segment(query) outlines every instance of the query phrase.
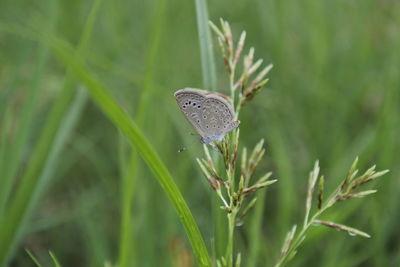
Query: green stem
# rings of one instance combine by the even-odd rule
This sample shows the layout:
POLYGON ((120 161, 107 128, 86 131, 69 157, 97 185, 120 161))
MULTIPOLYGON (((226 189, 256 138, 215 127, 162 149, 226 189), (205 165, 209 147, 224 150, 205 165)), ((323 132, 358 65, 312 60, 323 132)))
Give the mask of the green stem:
MULTIPOLYGON (((229 86, 231 93, 232 108, 233 107, 235 107, 235 91, 233 87, 234 87, 235 83, 235 67, 237 67, 233 65, 232 61, 231 59, 229 63, 231 71, 229 75, 229 86)), ((237 112, 235 109, 235 113, 237 112)))
POLYGON ((225 257, 227 262, 227 267, 232 267, 233 265, 233 248, 234 236, 235 224, 237 212, 236 208, 234 208, 230 214, 229 212, 227 216, 228 220, 228 239, 226 253, 225 257))
POLYGON ((240 93, 239 91, 238 102, 236 106, 235 115, 235 120, 237 120, 241 109, 241 102, 243 98, 242 97, 241 91, 240 93))
POLYGON ((287 252, 283 255, 282 256, 276 264, 275 267, 284 266, 288 261, 290 256, 293 252, 297 250, 304 238, 306 233, 315 220, 324 212, 334 204, 337 195, 340 189, 340 185, 331 195, 325 205, 313 215, 309 221, 305 219, 303 227, 301 231, 296 237, 290 246, 287 252))
MULTIPOLYGON (((226 267, 233 267, 233 255, 234 237, 234 233, 236 220, 236 216, 238 212, 238 207, 234 203, 233 195, 235 190, 234 173, 233 169, 229 168, 227 172, 228 179, 229 183, 229 192, 230 206, 231 212, 227 214, 228 222, 228 238, 226 252, 225 256, 226 262, 226 267)), ((235 70, 235 66, 233 63, 233 54, 231 54, 229 59, 230 71, 229 79, 231 99, 232 107, 235 107, 235 92, 234 88, 235 70)), ((238 117, 237 111, 235 111, 235 118, 238 117)))
POLYGON ((230 89, 231 97, 232 107, 235 107, 234 102, 235 104, 235 95, 234 84, 235 70, 235 66, 232 65, 232 62, 228 63, 231 65, 231 71, 229 79, 230 81, 230 89))

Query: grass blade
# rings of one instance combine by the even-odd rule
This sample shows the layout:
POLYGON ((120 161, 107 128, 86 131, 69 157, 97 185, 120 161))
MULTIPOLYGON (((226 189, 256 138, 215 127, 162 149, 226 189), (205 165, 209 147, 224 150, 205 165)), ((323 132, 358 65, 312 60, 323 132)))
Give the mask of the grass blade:
MULTIPOLYGON (((206 0, 195 0, 197 24, 201 57, 202 75, 204 89, 211 91, 217 91, 217 79, 213 46, 211 31, 209 25, 208 9, 206 0)), ((214 219, 214 241, 215 255, 222 255, 223 251, 225 251, 225 242, 227 234, 225 223, 225 216, 221 213, 217 203, 219 200, 213 196, 213 209, 212 211, 214 219)), ((222 165, 222 162, 218 162, 216 155, 213 152, 213 157, 219 169, 222 165)))
POLYGON ((251 224, 249 227, 249 240, 251 240, 249 245, 249 249, 246 266, 252 267, 253 266, 258 266, 258 260, 261 249, 262 231, 262 222, 264 213, 265 201, 266 190, 263 190, 258 193, 257 200, 258 203, 255 206, 253 213, 251 217, 251 224))
MULTIPOLYGON (((134 245, 132 217, 132 202, 134 198, 135 188, 135 178, 138 174, 140 165, 137 161, 137 150, 132 150, 127 168, 123 169, 122 196, 122 212, 118 262, 120 267, 129 266, 134 266, 134 245)), ((150 32, 151 42, 148 52, 143 84, 142 85, 143 90, 137 102, 138 106, 135 116, 135 120, 140 128, 144 125, 146 115, 156 87, 153 83, 155 68, 157 65, 157 57, 159 50, 161 36, 165 23, 164 19, 165 15, 165 0, 157 0, 153 21, 154 21, 150 32)))
POLYGON ((49 251, 49 254, 51 258, 53 261, 55 267, 60 267, 62 266, 55 255, 52 251, 49 251))
POLYGON ((185 229, 197 260, 201 266, 211 266, 210 260, 202 237, 195 221, 182 195, 173 180, 169 172, 157 154, 133 120, 129 116, 118 104, 112 96, 103 85, 86 67, 83 62, 76 57, 70 57, 76 52, 67 43, 53 39, 53 47, 59 56, 60 60, 72 70, 77 77, 85 84, 88 91, 96 103, 105 114, 126 137, 130 141, 132 146, 136 148, 143 159, 149 167, 174 205, 174 206, 185 229))
POLYGON ((29 256, 36 265, 36 266, 41 267, 42 267, 42 266, 38 260, 30 251, 26 249, 26 251, 29 256))
POLYGON ((134 253, 133 246, 132 211, 132 204, 134 195, 135 187, 135 180, 138 162, 137 159, 137 154, 136 150, 131 152, 131 157, 127 165, 124 169, 122 180, 122 208, 121 206, 122 211, 119 246, 119 256, 118 260, 119 266, 131 266, 133 259, 132 253, 134 253))
POLYGON ((203 85, 204 89, 211 91, 216 91, 217 87, 217 83, 215 63, 214 57, 213 46, 211 35, 208 22, 209 22, 207 4, 206 0, 195 0, 196 6, 196 10, 197 22, 199 38, 201 57, 202 72, 203 80, 203 85))
POLYGON ((60 155, 76 125, 77 125, 79 119, 87 102, 88 97, 86 92, 82 87, 77 93, 67 113, 63 119, 61 125, 53 142, 53 144, 48 156, 45 167, 42 172, 41 176, 39 180, 30 204, 32 208, 39 199, 43 192, 49 184, 50 180, 53 176, 57 169, 59 160, 60 160, 60 155))

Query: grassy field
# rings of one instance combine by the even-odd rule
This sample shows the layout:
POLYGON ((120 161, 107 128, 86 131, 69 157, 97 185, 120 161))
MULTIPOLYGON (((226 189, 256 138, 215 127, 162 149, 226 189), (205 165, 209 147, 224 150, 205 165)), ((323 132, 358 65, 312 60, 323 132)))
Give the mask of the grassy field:
MULTIPOLYGON (((56 266, 48 251, 64 266, 197 266, 197 259, 214 258, 223 254, 226 246, 226 219, 212 190, 202 175, 195 159, 204 155, 194 131, 181 114, 173 96, 174 91, 186 87, 203 88, 229 94, 228 78, 217 43, 208 58, 215 61, 215 72, 201 52, 198 31, 203 1, 154 0, 150 1, 64 1, 58 0, 22 1, 2 0, 0 6, 0 262, 5 266, 34 266, 27 250, 44 266, 56 266), (183 146, 188 149, 181 153, 176 152, 183 146), (206 73, 215 75, 214 81, 206 73)), ((313 227, 289 266, 400 266, 400 182, 399 178, 400 128, 400 2, 393 0, 316 1, 264 0, 235 1, 208 1, 208 18, 217 23, 221 17, 230 22, 234 36, 238 38, 242 29, 247 31, 245 51, 254 45, 256 57, 274 65, 268 76, 269 82, 251 103, 243 108, 240 117, 241 146, 253 147, 261 138, 265 139, 266 156, 260 164, 259 175, 270 170, 278 181, 259 195, 259 203, 236 232, 235 251, 242 253, 242 266, 274 266, 286 234, 293 224, 302 225, 309 173, 318 158, 325 180, 325 187, 329 193, 342 181, 356 156, 360 158, 360 170, 375 164, 379 170, 390 169, 390 173, 366 186, 379 190, 375 195, 340 203, 322 218, 358 228, 373 236, 368 239, 321 227, 313 227)))

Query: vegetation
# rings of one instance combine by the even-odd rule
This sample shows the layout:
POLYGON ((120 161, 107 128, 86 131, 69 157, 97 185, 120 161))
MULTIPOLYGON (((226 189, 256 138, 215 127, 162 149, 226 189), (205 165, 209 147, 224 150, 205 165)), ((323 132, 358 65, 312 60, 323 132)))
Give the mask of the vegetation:
MULTIPOLYGON (((240 251, 241 266, 271 266, 286 262, 297 249, 297 255, 290 262, 290 266, 304 266, 318 262, 318 266, 396 266, 400 264, 400 235, 398 231, 400 186, 397 177, 400 145, 397 136, 399 130, 400 38, 396 30, 400 25, 400 4, 395 1, 245 1, 209 1, 208 9, 204 1, 64 1, 44 0, 33 3, 5 0, 0 7, 0 248, 0 264, 58 266, 181 266, 208 265, 227 253, 228 228, 225 211, 220 209, 220 198, 209 186, 196 162, 203 155, 203 148, 180 113, 173 98, 173 91, 186 87, 197 87, 230 95, 231 81, 209 29, 208 20, 217 21, 222 17, 230 21, 232 35, 239 38, 241 29, 246 29, 247 41, 243 48, 245 55, 253 45, 258 57, 275 66, 268 74, 270 82, 240 109, 240 151, 264 139, 264 144, 255 148, 266 152, 258 164, 254 178, 271 171, 277 182, 258 192, 256 205, 243 217, 235 231, 232 256, 235 260, 240 251), (391 169, 378 184, 371 177, 384 174, 367 168, 374 164, 380 170, 391 169), (347 171, 359 154, 358 169, 368 171, 355 174, 355 167, 347 171), (332 233, 326 227, 312 227, 320 225, 349 232, 332 233), (183 152, 177 152, 182 145, 188 148, 183 152), (375 192, 373 197, 357 198, 375 192)), ((234 142, 239 133, 235 131, 228 141, 234 142)), ((210 150, 212 160, 221 157, 210 150)), ((225 168, 222 160, 217 168, 225 168)))

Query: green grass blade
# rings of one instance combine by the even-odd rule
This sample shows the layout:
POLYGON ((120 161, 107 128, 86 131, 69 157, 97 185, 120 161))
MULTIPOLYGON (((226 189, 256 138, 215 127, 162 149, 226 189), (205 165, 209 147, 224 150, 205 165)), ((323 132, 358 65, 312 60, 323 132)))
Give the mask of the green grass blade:
POLYGON ((49 254, 51 258, 53 261, 55 267, 60 267, 62 266, 55 255, 52 251, 49 251, 49 254))
POLYGON ((57 170, 58 165, 61 158, 61 153, 64 148, 77 124, 85 106, 87 102, 88 97, 86 91, 82 88, 77 91, 77 92, 75 97, 67 113, 63 119, 61 125, 53 142, 51 150, 46 161, 46 165, 42 172, 41 176, 35 189, 30 205, 34 206, 48 185, 51 179, 57 170))
POLYGON ((211 91, 217 91, 217 83, 216 72, 212 40, 209 26, 209 22, 207 4, 206 0, 195 0, 196 6, 196 10, 197 22, 199 38, 201 57, 202 72, 204 89, 211 91))
MULTIPOLYGON (((195 0, 196 8, 196 13, 199 42, 201 59, 202 73, 203 85, 204 89, 211 91, 217 91, 217 79, 213 46, 212 35, 209 26, 209 22, 207 2, 206 0, 195 0)), ((227 233, 226 229, 224 216, 219 208, 213 208, 212 212, 214 219, 214 241, 215 255, 222 255, 222 251, 225 251, 225 241, 227 233)), ((219 159, 214 152, 212 156, 217 163, 219 159)), ((222 161, 216 164, 218 167, 222 166, 222 161)), ((214 207, 218 207, 218 205, 214 205, 214 207)), ((214 201, 216 203, 214 197, 214 201)))
MULTIPOLYGON (((139 172, 139 164, 137 161, 137 151, 132 149, 127 169, 122 171, 124 172, 122 192, 123 197, 122 206, 122 212, 120 238, 119 256, 118 261, 120 267, 133 266, 134 256, 134 246, 132 214, 132 203, 135 191, 135 178, 139 172)), ((143 84, 142 85, 143 90, 137 102, 138 106, 136 113, 135 120, 140 127, 144 126, 145 117, 156 87, 154 86, 153 81, 155 68, 157 65, 157 55, 159 51, 160 38, 163 31, 165 12, 165 0, 157 0, 153 22, 154 21, 150 31, 151 40, 148 52, 143 84)))
POLYGON ((289 229, 293 214, 293 206, 295 193, 294 184, 294 177, 290 159, 289 155, 287 153, 288 149, 286 148, 286 144, 279 133, 280 124, 276 123, 271 129, 269 133, 270 142, 272 154, 276 158, 277 174, 279 178, 278 189, 279 190, 278 205, 280 211, 277 220, 279 222, 280 228, 278 232, 282 237, 284 236, 286 229, 289 229))
POLYGON ((25 251, 26 251, 29 256, 36 265, 36 266, 41 267, 42 267, 42 266, 38 260, 30 251, 26 249, 25 251))
POLYGON ((153 85, 155 67, 157 66, 157 56, 159 49, 160 40, 162 32, 162 28, 165 23, 164 19, 165 9, 165 0, 158 0, 157 3, 153 21, 154 21, 151 30, 151 41, 148 53, 144 77, 143 85, 143 90, 141 95, 138 104, 137 114, 135 115, 135 119, 140 126, 144 122, 146 113, 144 108, 148 107, 149 103, 152 99, 152 94, 156 86, 153 85))
MULTIPOLYGON (((46 122, 45 127, 33 152, 27 167, 17 191, 11 202, 6 215, 1 222, 2 227, 0 231, 0 262, 5 263, 12 252, 17 240, 21 229, 26 221, 31 206, 31 201, 38 197, 35 194, 41 184, 40 179, 42 175, 53 146, 53 142, 56 138, 56 135, 76 91, 75 86, 71 77, 67 72, 65 83, 57 100, 52 109, 46 122)), ((85 29, 80 42, 79 50, 83 52, 87 46, 90 34, 91 34, 98 8, 101 0, 97 0, 94 4, 85 26, 85 29)), ((22 34, 29 36, 31 34, 22 34)), ((17 31, 18 35, 21 32, 17 31)))
POLYGON ((202 266, 211 266, 210 260, 204 242, 197 225, 181 193, 172 178, 169 172, 155 151, 135 123, 123 109, 118 104, 112 96, 98 79, 96 79, 93 75, 77 57, 71 57, 75 51, 67 44, 58 40, 53 40, 54 48, 62 62, 68 66, 75 74, 85 84, 88 91, 95 102, 106 115, 127 138, 131 142, 132 146, 136 148, 143 159, 156 177, 167 195, 174 205, 187 234, 198 262, 202 266))
POLYGON ((124 173, 123 175, 121 185, 122 183, 122 207, 121 224, 119 246, 119 255, 118 262, 120 267, 127 266, 133 266, 132 261, 134 260, 134 256, 131 255, 134 253, 133 247, 134 245, 133 240, 132 213, 132 207, 135 188, 135 181, 137 166, 138 164, 136 151, 131 151, 131 157, 127 165, 124 169, 124 173))
POLYGON ((249 225, 249 240, 252 240, 249 243, 249 248, 246 266, 251 267, 258 266, 258 262, 259 254, 261 250, 262 228, 262 223, 264 212, 265 200, 266 190, 263 190, 258 193, 257 202, 254 208, 254 212, 251 216, 251 221, 249 225))

